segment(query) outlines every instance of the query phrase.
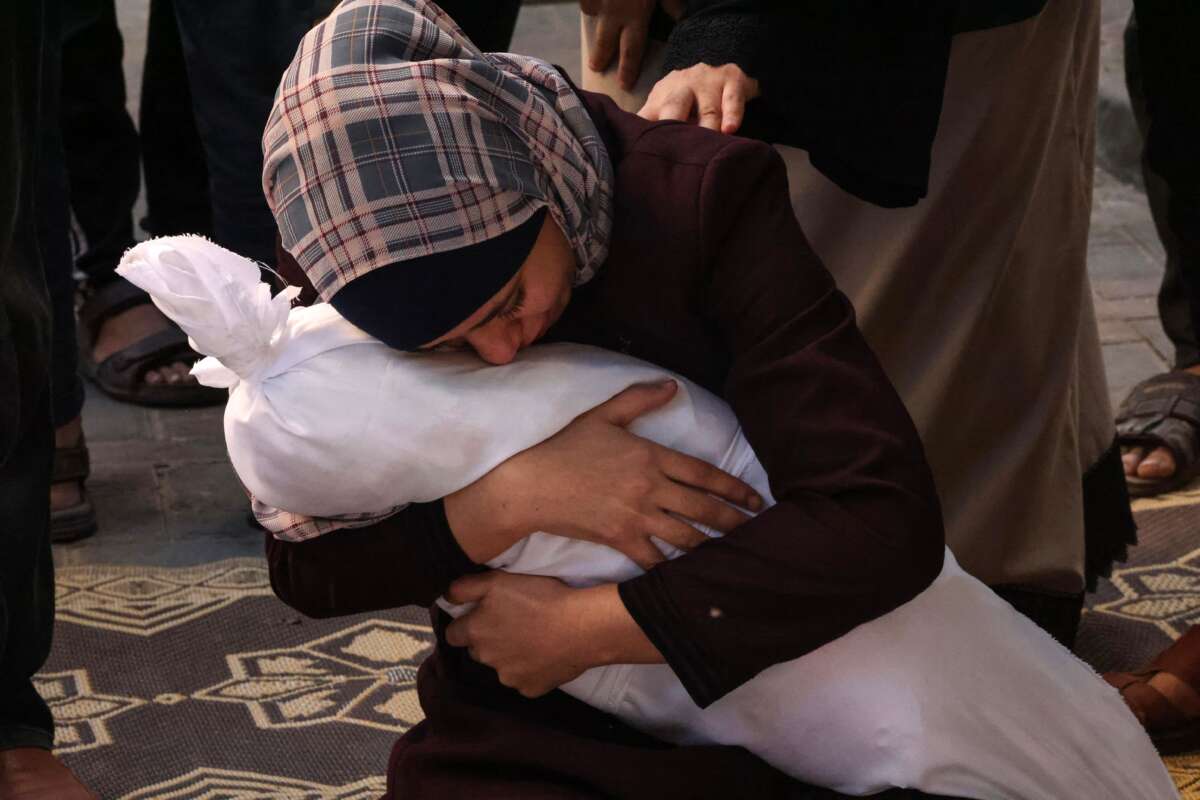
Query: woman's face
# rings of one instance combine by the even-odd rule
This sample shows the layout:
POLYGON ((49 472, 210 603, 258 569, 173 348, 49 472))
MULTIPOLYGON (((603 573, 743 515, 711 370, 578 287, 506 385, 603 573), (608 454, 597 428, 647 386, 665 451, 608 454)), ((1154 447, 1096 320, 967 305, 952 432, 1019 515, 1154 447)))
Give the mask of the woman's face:
POLYGON ((421 351, 474 349, 482 359, 492 364, 500 365, 512 362, 519 350, 537 341, 561 316, 570 298, 573 274, 576 266, 575 257, 568 241, 552 218, 547 214, 533 248, 517 273, 502 289, 469 318, 445 335, 422 346, 421 351))

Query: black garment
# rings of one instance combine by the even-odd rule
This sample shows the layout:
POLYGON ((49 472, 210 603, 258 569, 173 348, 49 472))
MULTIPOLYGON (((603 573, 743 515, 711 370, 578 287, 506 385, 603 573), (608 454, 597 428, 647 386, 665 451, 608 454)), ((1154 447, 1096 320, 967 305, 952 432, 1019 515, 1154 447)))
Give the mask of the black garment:
MULTIPOLYGON (((1018 22, 1041 13, 1046 0, 905 0, 883 4, 866 0, 688 0, 685 14, 669 38, 664 68, 669 71, 694 65, 735 63, 760 83, 760 97, 747 104, 746 121, 739 134, 807 149, 812 164, 844 190, 882 207, 914 205, 927 193, 931 151, 940 115, 953 36, 1018 22)), ((1135 527, 1128 509, 1118 451, 1113 447, 1088 468, 1083 480, 1086 534, 1086 583, 1090 589, 1135 540, 1135 527)), ((1055 596, 1011 586, 1003 587, 1007 597, 1061 641, 1072 641, 1081 605, 1079 596, 1055 596)), ((1194 91, 1195 81, 1175 83, 1183 91, 1194 91)))
POLYGON ((51 313, 37 245, 36 208, 40 101, 51 95, 43 43, 58 31, 52 26, 56 20, 39 0, 25 0, 6 10, 7 24, 0 26, 0 749, 53 746, 53 726, 50 711, 34 689, 30 678, 40 669, 49 651, 54 613, 53 574, 49 540, 49 484, 53 437, 48 404, 51 313))
POLYGON ((760 97, 748 104, 742 135, 806 149, 814 166, 848 192, 883 207, 911 206, 926 194, 932 143, 939 119, 952 35, 1014 22, 1040 12, 1045 0, 894 0, 886 3, 870 0, 691 0, 669 39, 663 68, 668 71, 703 63, 714 65, 734 63, 759 82, 760 97))
POLYGON ((193 104, 175 11, 175 0, 151 0, 138 123, 146 197, 147 216, 141 222, 142 227, 153 236, 195 232, 212 238, 213 226, 208 173, 203 146, 196 127, 193 104))
POLYGON ((515 27, 522 0, 446 0, 437 4, 459 25, 473 43, 485 52, 503 52, 508 50, 515 27))
MULTIPOLYGON (((141 182, 139 136, 126 108, 125 78, 122 67, 123 45, 112 0, 65 0, 60 7, 64 16, 60 41, 47 42, 47 50, 59 54, 52 68, 62 70, 58 98, 46 98, 50 123, 43 128, 44 152, 39 229, 47 282, 54 310, 52 419, 57 428, 81 414, 85 391, 78 373, 74 267, 82 272, 91 286, 100 287, 116 278, 115 268, 125 250, 135 244, 132 215, 141 182), (72 265, 70 215, 72 211, 81 238, 75 242, 75 259, 72 265)), ((207 178, 193 119, 171 0, 154 0, 147 44, 147 72, 143 87, 143 111, 150 102, 151 129, 145 140, 148 155, 146 176, 150 213, 158 226, 154 233, 211 233, 207 178)))
POLYGON ((61 49, 62 88, 59 120, 69 182, 70 204, 83 239, 77 243, 78 257, 76 264, 96 285, 110 281, 122 253, 134 243, 132 213, 140 188, 138 134, 126 109, 125 79, 122 67, 123 45, 116 19, 114 0, 64 0, 61 5, 65 17, 61 49))
MULTIPOLYGON (((262 134, 281 75, 291 61, 302 36, 331 11, 337 0, 175 0, 175 8, 196 120, 207 163, 214 241, 236 252, 269 264, 274 260, 275 223, 262 192, 262 134)), ((516 19, 519 0, 489 3, 478 0, 453 0, 443 5, 471 37, 486 48, 505 49, 516 19)))
POLYGON ((269 264, 274 254, 275 223, 263 194, 261 137, 281 75, 293 57, 302 35, 331 9, 334 0, 176 0, 175 10, 192 99, 194 114, 207 165, 214 241, 240 254, 269 264))
MULTIPOLYGON (((41 100, 40 150, 38 173, 36 226, 45 282, 50 295, 53 318, 51 357, 51 416, 55 428, 79 416, 84 400, 84 387, 79 375, 74 311, 75 289, 70 238, 70 219, 68 177, 61 128, 59 124, 62 51, 61 34, 47 38, 43 45, 45 58, 44 81, 46 91, 41 100)), ((51 14, 55 19, 63 7, 54 4, 51 14)))
POLYGON ((0 542, 0 749, 35 747, 51 749, 54 729, 51 713, 34 688, 31 678, 40 670, 50 651, 54 614, 53 566, 49 534, 49 490, 53 437, 46 394, 50 385, 44 374, 21 373, 27 383, 42 390, 42 395, 27 394, 29 416, 22 420, 20 439, 0 468, 0 519, 4 520, 0 542))
POLYGON ((212 235, 207 173, 194 119, 172 0, 152 0, 147 34, 138 129, 126 108, 126 83, 122 66, 123 42, 116 18, 114 0, 64 0, 65 19, 62 49, 62 83, 60 120, 70 188, 70 204, 82 240, 76 242, 76 266, 93 286, 101 286, 115 278, 114 268, 125 250, 134 244, 133 212, 141 182, 141 166, 144 162, 148 215, 142 224, 154 235, 189 233, 212 235))
POLYGON ((1200 350, 1196 332, 1200 330, 1200 153, 1195 146, 1200 140, 1200 51, 1195 44, 1200 32, 1200 7, 1193 3, 1174 3, 1161 0, 1138 0, 1125 32, 1126 81, 1134 111, 1145 141, 1142 162, 1142 172, 1155 225, 1166 252, 1166 268, 1157 300, 1162 327, 1175 348, 1175 369, 1182 369, 1200 363, 1200 350))

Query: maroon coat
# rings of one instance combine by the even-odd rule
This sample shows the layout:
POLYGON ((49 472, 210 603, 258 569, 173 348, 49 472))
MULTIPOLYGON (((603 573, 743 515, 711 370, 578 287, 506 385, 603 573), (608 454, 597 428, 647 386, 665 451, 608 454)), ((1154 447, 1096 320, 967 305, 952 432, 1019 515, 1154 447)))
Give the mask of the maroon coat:
MULTIPOLYGON (((728 400, 768 474, 777 505, 733 531, 620 586, 623 602, 699 704, 707 705, 774 663, 797 658, 917 595, 941 569, 944 541, 938 501, 918 436, 901 402, 855 326, 853 310, 806 242, 791 210, 783 162, 768 145, 677 123, 651 123, 617 109, 605 96, 581 93, 607 144, 615 172, 615 215, 610 256, 594 281, 579 289, 548 337, 621 350, 685 375, 728 400)), ((399 740, 391 761, 390 792, 397 797, 819 797, 738 747, 668 747, 557 691, 532 702, 498 684, 495 673, 440 640, 445 617, 434 613, 440 646, 421 669, 418 688, 427 719, 399 740)), ((432 601, 457 576, 476 568, 457 547, 440 503, 417 505, 371 528, 340 532, 299 544, 268 540, 272 582, 280 597, 308 615, 325 616, 432 601)))

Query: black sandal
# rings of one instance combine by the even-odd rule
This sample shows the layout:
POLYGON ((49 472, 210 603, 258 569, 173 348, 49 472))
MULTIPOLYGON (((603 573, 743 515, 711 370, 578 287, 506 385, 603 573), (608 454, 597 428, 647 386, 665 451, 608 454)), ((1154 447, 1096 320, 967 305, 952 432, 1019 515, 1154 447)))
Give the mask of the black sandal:
POLYGON ((192 381, 174 384, 149 384, 143 380, 148 371, 178 362, 192 364, 201 357, 191 349, 185 334, 172 322, 168 328, 144 338, 97 363, 92 356, 95 341, 104 322, 118 314, 151 301, 148 294, 122 278, 118 278, 98 289, 86 292, 80 309, 78 330, 80 363, 85 375, 107 394, 120 401, 147 406, 195 407, 220 404, 227 400, 227 390, 202 386, 192 381))
POLYGON ((1149 479, 1126 475, 1126 480, 1131 497, 1145 497, 1166 493, 1182 486, 1200 474, 1200 376, 1181 371, 1173 371, 1152 377, 1134 387, 1121 405, 1116 418, 1117 439, 1121 447, 1168 448, 1174 456, 1177 469, 1171 476, 1159 479, 1149 479))
POLYGON ((51 510, 50 527, 51 541, 55 543, 73 542, 91 536, 97 529, 95 509, 86 488, 85 482, 90 473, 90 458, 82 432, 76 446, 55 448, 52 472, 52 483, 79 482, 81 498, 79 503, 63 509, 51 510))

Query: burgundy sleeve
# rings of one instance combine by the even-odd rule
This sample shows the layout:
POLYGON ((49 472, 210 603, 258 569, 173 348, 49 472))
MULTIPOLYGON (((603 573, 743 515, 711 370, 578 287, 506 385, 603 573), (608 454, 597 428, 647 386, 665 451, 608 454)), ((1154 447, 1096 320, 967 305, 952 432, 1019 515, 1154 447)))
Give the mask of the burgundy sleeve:
POLYGON ((290 606, 310 617, 330 617, 410 605, 429 606, 458 577, 482 569, 469 560, 456 541, 445 518, 444 505, 440 500, 432 503, 412 504, 396 514, 370 526, 340 530, 303 542, 281 541, 267 534, 266 548, 271 584, 277 596, 290 606))
POLYGON ((777 504, 730 534, 619 586, 625 605, 701 707, 708 705, 769 666, 801 656, 908 601, 932 582, 942 567, 944 539, 940 507, 918 435, 897 394, 856 327, 853 310, 806 241, 791 210, 784 164, 772 147, 738 139, 725 147, 707 168, 700 193, 699 236, 709 260, 707 315, 728 343, 733 360, 724 391, 767 473, 777 504))

